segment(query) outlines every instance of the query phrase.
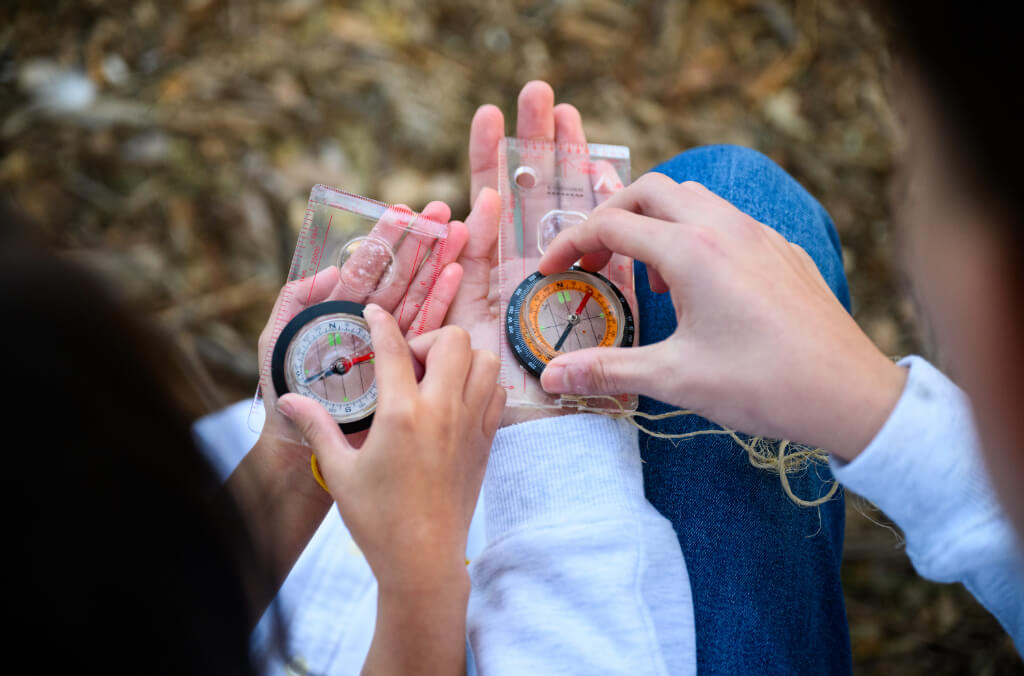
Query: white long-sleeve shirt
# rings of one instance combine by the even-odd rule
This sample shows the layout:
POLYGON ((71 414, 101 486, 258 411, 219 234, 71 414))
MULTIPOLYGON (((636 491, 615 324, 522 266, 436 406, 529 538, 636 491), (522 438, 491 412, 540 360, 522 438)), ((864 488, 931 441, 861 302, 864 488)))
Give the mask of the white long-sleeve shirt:
POLYGON ((969 402, 963 392, 939 371, 920 357, 909 357, 900 363, 909 369, 907 384, 894 411, 866 449, 852 463, 832 462, 833 474, 847 487, 871 501, 904 531, 908 556, 921 577, 940 582, 961 582, 1003 624, 1020 653, 1024 647, 1024 567, 1015 533, 997 501, 982 464, 969 402))

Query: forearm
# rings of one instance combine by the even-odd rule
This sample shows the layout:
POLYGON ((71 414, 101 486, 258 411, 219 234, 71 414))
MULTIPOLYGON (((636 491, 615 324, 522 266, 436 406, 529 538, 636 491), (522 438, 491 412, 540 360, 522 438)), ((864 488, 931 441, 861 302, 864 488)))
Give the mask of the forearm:
POLYGON ((363 674, 428 674, 433 675, 464 674, 466 669, 466 612, 470 589, 469 577, 464 566, 459 570, 454 570, 431 588, 414 590, 378 590, 377 618, 373 641, 363 669, 363 674))
POLYGON ((310 449, 300 444, 271 441, 261 438, 229 477, 226 486, 241 510, 256 546, 270 564, 273 578, 253 591, 257 619, 269 604, 333 504, 332 498, 313 479, 309 466, 310 449))

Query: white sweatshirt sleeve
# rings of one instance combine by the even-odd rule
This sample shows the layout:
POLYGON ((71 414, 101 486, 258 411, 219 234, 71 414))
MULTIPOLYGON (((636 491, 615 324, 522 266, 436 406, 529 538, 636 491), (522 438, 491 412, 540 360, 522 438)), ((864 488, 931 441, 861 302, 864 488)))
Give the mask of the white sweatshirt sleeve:
POLYGON ((486 547, 470 567, 472 582, 467 631, 479 674, 587 673, 694 674, 697 667, 692 597, 679 543, 671 524, 645 499, 637 433, 624 422, 593 414, 578 414, 525 423, 500 430, 492 448, 484 486, 486 497, 486 547))
POLYGON ((832 460, 833 475, 852 490, 873 502, 904 531, 909 557, 920 576, 940 582, 961 582, 1002 624, 1014 640, 1019 652, 1024 646, 1024 572, 1015 534, 995 497, 982 464, 969 402, 963 392, 940 372, 918 356, 902 360, 901 365, 909 367, 908 381, 896 408, 868 447, 851 464, 832 460))

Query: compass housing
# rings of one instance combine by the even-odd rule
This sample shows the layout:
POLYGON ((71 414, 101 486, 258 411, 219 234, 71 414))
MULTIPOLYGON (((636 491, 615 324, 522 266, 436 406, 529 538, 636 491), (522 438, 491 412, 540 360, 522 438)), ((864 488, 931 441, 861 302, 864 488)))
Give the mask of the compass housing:
POLYGON ((370 427, 377 404, 377 386, 373 377, 372 345, 368 326, 363 318, 364 305, 347 301, 328 301, 311 306, 294 316, 283 329, 275 344, 271 361, 272 383, 278 396, 292 392, 313 398, 324 406, 346 434, 362 431, 370 427))
POLYGON ((635 321, 629 305, 621 291, 603 275, 574 266, 568 271, 548 276, 535 272, 522 281, 510 297, 505 320, 505 330, 509 345, 517 361, 533 375, 539 377, 550 361, 560 354, 590 347, 633 347, 635 335, 635 321))

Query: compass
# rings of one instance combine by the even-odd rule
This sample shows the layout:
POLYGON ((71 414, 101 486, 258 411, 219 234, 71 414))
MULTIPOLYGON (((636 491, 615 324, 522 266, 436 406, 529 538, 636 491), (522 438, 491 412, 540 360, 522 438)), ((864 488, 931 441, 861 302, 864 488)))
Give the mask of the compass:
POLYGON ((524 280, 511 295, 506 315, 506 335, 515 357, 526 370, 539 377, 548 363, 560 354, 592 347, 632 347, 635 333, 634 318, 626 299, 618 288, 602 275, 575 266, 568 271, 547 276, 535 272, 524 280))
POLYGON ((374 356, 369 328, 363 317, 364 305, 346 301, 328 301, 308 307, 291 319, 283 329, 274 347, 271 363, 272 381, 277 394, 295 393, 309 397, 323 405, 346 434, 368 429, 377 404, 377 389, 375 381, 374 356))

